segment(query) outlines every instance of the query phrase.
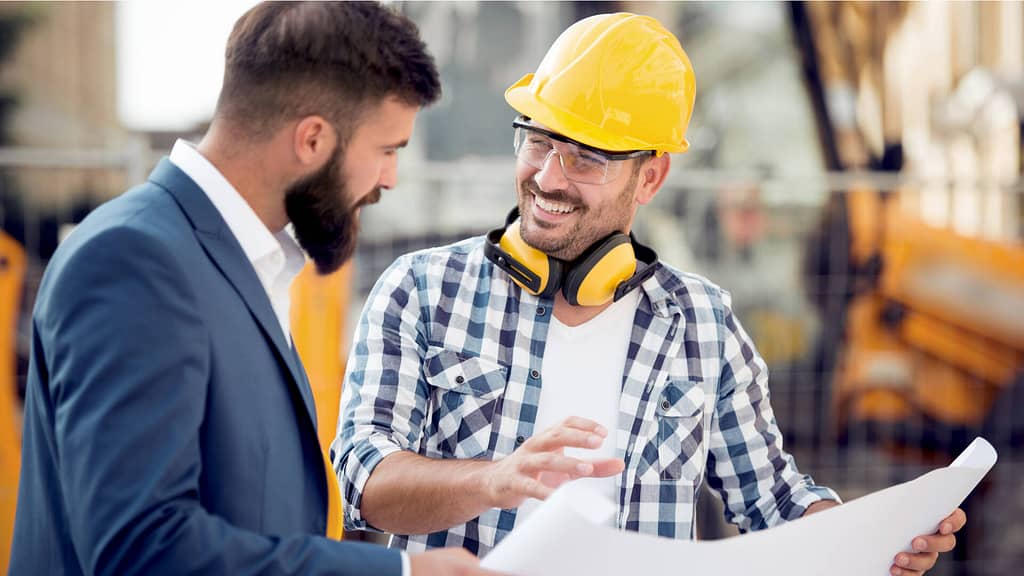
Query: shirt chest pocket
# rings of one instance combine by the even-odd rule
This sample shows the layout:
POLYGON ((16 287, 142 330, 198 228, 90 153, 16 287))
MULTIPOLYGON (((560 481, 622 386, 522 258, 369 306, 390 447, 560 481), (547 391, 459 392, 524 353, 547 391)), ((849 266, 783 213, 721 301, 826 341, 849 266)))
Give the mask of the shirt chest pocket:
POLYGON ((658 424, 658 460, 661 480, 694 480, 699 477, 704 465, 700 458, 704 433, 703 428, 703 414, 705 395, 702 380, 670 380, 666 385, 660 397, 655 411, 658 424))
POLYGON ((436 348, 428 351, 423 366, 424 376, 431 388, 429 420, 428 451, 437 451, 441 457, 467 459, 481 457, 487 453, 490 445, 494 419, 500 413, 499 409, 507 381, 507 368, 497 362, 478 357, 467 356, 447 349, 436 348))

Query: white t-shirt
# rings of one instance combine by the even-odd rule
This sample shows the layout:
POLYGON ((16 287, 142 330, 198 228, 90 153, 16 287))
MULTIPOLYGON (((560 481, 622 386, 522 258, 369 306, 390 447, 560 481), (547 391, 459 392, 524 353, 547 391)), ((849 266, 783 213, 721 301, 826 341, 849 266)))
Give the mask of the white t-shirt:
MULTIPOLYGON (((639 300, 639 290, 634 290, 590 320, 576 327, 566 326, 553 316, 548 330, 542 365, 542 383, 534 434, 538 434, 573 415, 595 420, 610 432, 600 447, 593 450, 578 448, 565 448, 566 455, 585 460, 615 458, 618 411, 622 381, 633 322, 639 300)), ((619 501, 615 489, 615 477, 603 478, 581 478, 570 484, 589 485, 613 502, 619 501)), ((518 510, 516 524, 522 523, 540 504, 540 500, 528 499, 518 510)))

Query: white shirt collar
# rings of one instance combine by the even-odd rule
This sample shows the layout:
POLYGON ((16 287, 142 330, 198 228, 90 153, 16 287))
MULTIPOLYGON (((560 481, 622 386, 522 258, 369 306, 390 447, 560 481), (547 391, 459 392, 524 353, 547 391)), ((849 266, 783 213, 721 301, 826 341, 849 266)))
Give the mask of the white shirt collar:
POLYGON ((305 264, 305 256, 295 240, 289 226, 275 233, 271 232, 241 195, 214 165, 208 160, 189 142, 179 139, 173 147, 169 159, 201 188, 217 210, 240 245, 254 269, 269 298, 285 334, 289 334, 288 324, 290 304, 288 293, 290 285, 305 264))
POLYGON ((276 237, 259 218, 251 207, 227 179, 191 143, 178 138, 168 159, 184 172, 204 191, 216 208, 241 246, 250 262, 254 263, 275 251, 281 249, 281 245, 276 237))

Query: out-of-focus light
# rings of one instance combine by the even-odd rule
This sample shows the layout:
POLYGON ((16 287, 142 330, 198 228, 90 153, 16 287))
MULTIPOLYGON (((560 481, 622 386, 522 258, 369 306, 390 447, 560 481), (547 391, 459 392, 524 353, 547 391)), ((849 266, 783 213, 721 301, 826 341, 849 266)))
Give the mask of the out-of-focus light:
POLYGON ((193 0, 165 1, 136 1, 117 3, 116 13, 117 95, 119 116, 125 127, 136 130, 187 130, 211 118, 221 84, 225 44, 236 19, 254 4, 256 0, 219 0, 215 2, 193 0))

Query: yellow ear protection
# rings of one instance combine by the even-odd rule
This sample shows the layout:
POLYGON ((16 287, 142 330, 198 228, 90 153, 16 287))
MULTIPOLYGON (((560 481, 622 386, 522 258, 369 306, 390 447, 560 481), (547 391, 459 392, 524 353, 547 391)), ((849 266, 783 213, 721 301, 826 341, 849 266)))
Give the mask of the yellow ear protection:
POLYGON ((513 209, 508 216, 504 227, 492 230, 487 235, 484 248, 486 258, 510 275, 513 281, 532 294, 542 297, 551 297, 560 289, 569 304, 580 306, 595 306, 619 299, 640 285, 657 270, 657 255, 652 249, 637 242, 633 236, 615 232, 592 245, 571 263, 550 256, 528 245, 521 236, 518 209, 513 209))

